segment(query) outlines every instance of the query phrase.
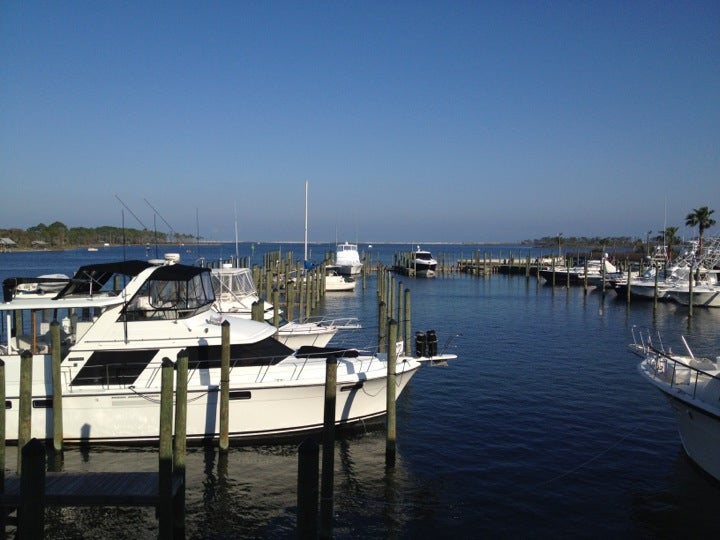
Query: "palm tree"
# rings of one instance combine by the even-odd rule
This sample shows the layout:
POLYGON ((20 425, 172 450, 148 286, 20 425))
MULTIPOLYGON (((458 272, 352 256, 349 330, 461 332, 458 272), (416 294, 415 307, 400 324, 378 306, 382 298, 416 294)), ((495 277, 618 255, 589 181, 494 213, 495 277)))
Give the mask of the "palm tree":
POLYGON ((673 250, 674 246, 678 244, 680 240, 677 235, 678 231, 678 227, 666 227, 664 231, 664 240, 667 250, 667 256, 668 262, 672 261, 673 255, 673 250))
POLYGON ((706 229, 716 224, 716 221, 710 217, 714 212, 714 210, 710 210, 707 206, 696 209, 686 216, 686 226, 694 227, 698 226, 699 234, 698 254, 701 255, 703 246, 703 237, 706 229))

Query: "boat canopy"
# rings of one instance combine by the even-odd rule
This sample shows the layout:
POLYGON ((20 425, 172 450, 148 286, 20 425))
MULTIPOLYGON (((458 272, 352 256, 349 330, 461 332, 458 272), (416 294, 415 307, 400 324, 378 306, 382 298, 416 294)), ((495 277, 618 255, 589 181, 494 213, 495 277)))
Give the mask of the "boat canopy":
MULTIPOLYGON (((118 262, 88 265, 80 267, 75 274, 66 287, 60 291, 56 297, 58 299, 69 296, 78 295, 86 296, 102 291, 114 276, 123 276, 131 278, 136 276, 144 270, 152 266, 149 262, 138 260, 130 260, 118 262)), ((114 283, 110 283, 114 290, 117 290, 114 283)))
POLYGON ((216 300, 212 284, 210 269, 200 267, 177 264, 172 264, 158 267, 146 280, 128 303, 126 311, 129 319, 146 318, 150 315, 163 318, 184 318, 191 315, 201 308, 208 308, 216 300))

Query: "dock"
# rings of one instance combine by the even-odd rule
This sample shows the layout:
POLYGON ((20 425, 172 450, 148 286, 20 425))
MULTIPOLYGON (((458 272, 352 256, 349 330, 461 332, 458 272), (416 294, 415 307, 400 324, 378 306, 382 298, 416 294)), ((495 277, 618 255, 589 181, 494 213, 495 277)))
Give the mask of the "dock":
MULTIPOLYGON (((158 506, 162 500, 159 490, 159 472, 84 472, 80 473, 60 472, 47 472, 45 478, 45 505, 50 506, 66 506, 70 507, 85 506, 158 506)), ((16 475, 10 475, 5 478, 5 490, 0 495, 0 507, 18 507, 20 503, 20 493, 21 477, 16 475)), ((176 495, 181 485, 181 479, 173 478, 172 495, 176 495)))

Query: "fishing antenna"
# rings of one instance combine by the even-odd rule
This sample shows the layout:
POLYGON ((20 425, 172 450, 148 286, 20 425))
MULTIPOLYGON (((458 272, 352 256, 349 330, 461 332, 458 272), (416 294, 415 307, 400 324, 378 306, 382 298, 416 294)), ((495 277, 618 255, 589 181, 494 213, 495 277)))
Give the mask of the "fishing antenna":
POLYGON ((145 198, 144 199, 145 201, 150 207, 161 219, 169 228, 173 235, 176 237, 179 235, 177 233, 173 228, 163 217, 151 203, 145 198))
POLYGON ((119 198, 117 194, 114 194, 115 198, 121 203, 123 207, 129 211, 130 213, 138 222, 143 228, 145 230, 147 230, 147 228, 142 222, 123 201, 119 198))

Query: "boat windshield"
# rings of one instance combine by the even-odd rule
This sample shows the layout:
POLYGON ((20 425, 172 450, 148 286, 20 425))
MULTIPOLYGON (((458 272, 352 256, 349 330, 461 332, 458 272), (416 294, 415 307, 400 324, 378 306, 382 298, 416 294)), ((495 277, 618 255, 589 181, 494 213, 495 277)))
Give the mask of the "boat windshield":
POLYGON ((432 259, 430 252, 422 251, 420 251, 415 253, 415 255, 416 259, 421 260, 428 260, 428 261, 432 259))
POLYGON ((214 270, 212 273, 212 281, 213 287, 216 297, 226 300, 231 299, 240 299, 257 295, 257 291, 255 286, 249 269, 234 269, 228 270, 224 269, 214 270))
POLYGON ((126 312, 128 320, 135 320, 151 318, 156 319, 182 319, 209 308, 215 299, 209 269, 179 265, 168 265, 160 268, 148 277, 147 281, 143 284, 127 305, 126 312))

